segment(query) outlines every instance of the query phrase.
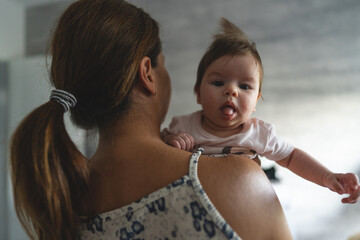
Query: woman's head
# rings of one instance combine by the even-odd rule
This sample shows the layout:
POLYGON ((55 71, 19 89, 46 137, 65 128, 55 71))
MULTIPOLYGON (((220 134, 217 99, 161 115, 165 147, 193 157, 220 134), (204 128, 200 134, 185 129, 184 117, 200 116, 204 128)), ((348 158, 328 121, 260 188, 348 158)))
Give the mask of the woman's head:
POLYGON ((245 33, 233 24, 226 19, 222 17, 221 22, 222 31, 214 36, 214 40, 205 53, 202 58, 199 64, 197 74, 197 79, 194 88, 196 94, 199 91, 202 80, 206 71, 211 64, 216 60, 222 57, 227 55, 231 56, 242 55, 250 55, 254 58, 258 65, 259 71, 259 94, 261 94, 261 90, 263 75, 263 68, 261 59, 256 47, 255 43, 251 42, 248 38, 245 33))
POLYGON ((161 44, 159 36, 159 28, 157 22, 141 9, 121 0, 81 0, 71 5, 63 14, 60 19, 53 35, 49 50, 52 56, 51 71, 51 80, 55 88, 71 92, 77 99, 77 106, 71 110, 73 121, 80 126, 86 128, 100 127, 105 125, 124 111, 129 106, 129 98, 132 87, 136 84, 138 67, 142 58, 146 56, 150 57, 153 67, 157 64, 156 59, 161 50, 161 44))

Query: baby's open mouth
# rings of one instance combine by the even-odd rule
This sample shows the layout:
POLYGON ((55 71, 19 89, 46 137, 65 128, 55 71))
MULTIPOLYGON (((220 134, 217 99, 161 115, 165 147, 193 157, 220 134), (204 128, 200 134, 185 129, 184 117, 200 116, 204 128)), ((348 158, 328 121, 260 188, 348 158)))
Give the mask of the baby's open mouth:
POLYGON ((228 104, 224 105, 221 109, 221 111, 222 111, 224 115, 229 116, 233 115, 236 111, 234 105, 232 104, 228 104))

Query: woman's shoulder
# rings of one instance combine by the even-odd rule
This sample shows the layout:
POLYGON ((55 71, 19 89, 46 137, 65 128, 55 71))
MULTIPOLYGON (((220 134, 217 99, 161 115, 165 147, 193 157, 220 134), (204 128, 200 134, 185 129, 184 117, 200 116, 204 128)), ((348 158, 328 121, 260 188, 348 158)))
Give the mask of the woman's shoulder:
POLYGON ((244 239, 292 239, 290 233, 285 216, 274 189, 259 165, 250 159, 239 156, 229 156, 222 158, 218 158, 203 156, 199 159, 198 172, 198 176, 204 190, 214 205, 230 226, 244 239))

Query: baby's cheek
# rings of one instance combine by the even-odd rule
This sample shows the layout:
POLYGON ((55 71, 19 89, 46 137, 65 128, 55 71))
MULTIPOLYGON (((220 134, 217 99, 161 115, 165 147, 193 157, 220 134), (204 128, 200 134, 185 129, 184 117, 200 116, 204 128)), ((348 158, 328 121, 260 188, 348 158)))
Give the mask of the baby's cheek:
POLYGON ((252 112, 254 111, 256 107, 256 103, 258 103, 254 100, 249 100, 251 101, 247 101, 247 104, 245 104, 246 111, 252 112))
POLYGON ((250 112, 252 110, 252 106, 250 106, 248 102, 244 101, 245 102, 240 103, 240 109, 243 113, 248 112, 250 112))
POLYGON ((204 107, 204 104, 206 108, 210 109, 214 108, 217 104, 218 100, 219 101, 215 96, 211 95, 210 95, 205 98, 203 98, 202 106, 203 105, 204 107))

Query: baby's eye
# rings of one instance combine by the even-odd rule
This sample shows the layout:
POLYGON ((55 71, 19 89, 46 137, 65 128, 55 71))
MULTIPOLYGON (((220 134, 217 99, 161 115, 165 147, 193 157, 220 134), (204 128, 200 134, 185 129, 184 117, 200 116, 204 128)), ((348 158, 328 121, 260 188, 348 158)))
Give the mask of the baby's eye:
POLYGON ((239 87, 244 90, 249 90, 250 88, 251 87, 247 84, 240 84, 239 87))
POLYGON ((217 86, 223 86, 224 84, 224 82, 222 81, 216 81, 212 82, 212 85, 217 86))

